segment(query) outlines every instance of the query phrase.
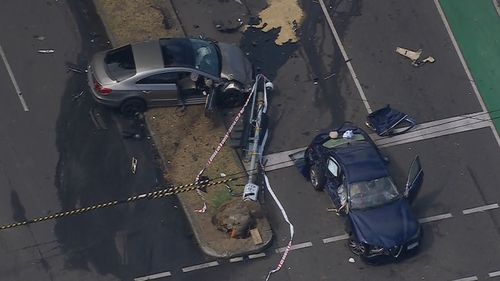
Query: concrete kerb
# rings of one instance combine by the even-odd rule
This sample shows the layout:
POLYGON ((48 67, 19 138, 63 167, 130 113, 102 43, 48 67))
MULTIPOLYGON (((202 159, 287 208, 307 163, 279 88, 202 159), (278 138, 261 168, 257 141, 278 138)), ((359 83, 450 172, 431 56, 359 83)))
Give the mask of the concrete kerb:
POLYGON ((496 10, 498 15, 500 16, 500 0, 492 0, 494 6, 496 10))
MULTIPOLYGON (((187 206, 180 199, 179 201, 190 224, 196 240, 203 252, 208 255, 219 258, 230 258, 232 257, 258 253, 268 247, 272 240, 273 236, 272 230, 267 219, 260 219, 259 223, 264 225, 264 229, 266 232, 263 236, 265 239, 262 244, 239 251, 218 251, 210 246, 208 241, 205 240, 201 230, 195 222, 187 206)), ((117 41, 113 34, 109 29, 106 20, 107 16, 99 0, 93 0, 97 12, 103 22, 104 27, 112 46, 116 46, 117 41)), ((154 143, 159 143, 158 137, 154 132, 145 118, 145 124, 148 132, 154 143)), ((166 8, 174 12, 175 16, 175 20, 182 29, 177 13, 174 9, 170 1, 165 1, 166 8)), ((158 151, 156 153, 160 156, 162 168, 167 162, 163 154, 158 151)), ((239 161, 244 167, 242 160, 236 152, 232 154, 235 155, 235 161, 239 161)))

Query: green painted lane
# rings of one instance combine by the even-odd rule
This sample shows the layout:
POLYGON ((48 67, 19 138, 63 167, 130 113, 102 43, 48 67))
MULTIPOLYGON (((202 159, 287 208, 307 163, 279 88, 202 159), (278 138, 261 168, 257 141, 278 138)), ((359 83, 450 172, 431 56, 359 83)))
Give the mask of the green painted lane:
POLYGON ((500 16, 498 15, 492 0, 439 0, 457 42, 476 83, 480 93, 493 120, 498 132, 500 132, 500 16))

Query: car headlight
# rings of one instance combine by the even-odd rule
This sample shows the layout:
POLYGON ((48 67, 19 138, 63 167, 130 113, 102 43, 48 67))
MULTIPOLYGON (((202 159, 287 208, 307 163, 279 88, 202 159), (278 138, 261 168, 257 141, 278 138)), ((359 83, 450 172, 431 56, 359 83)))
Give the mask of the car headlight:
POLYGON ((378 254, 383 252, 384 250, 384 248, 380 246, 370 246, 369 249, 369 254, 378 254))

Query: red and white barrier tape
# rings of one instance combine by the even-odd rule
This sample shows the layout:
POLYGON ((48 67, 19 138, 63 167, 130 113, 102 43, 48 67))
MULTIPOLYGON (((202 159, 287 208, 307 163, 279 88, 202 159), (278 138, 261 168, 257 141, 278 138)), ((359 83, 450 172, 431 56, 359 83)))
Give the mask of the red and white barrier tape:
MULTIPOLYGON (((220 142, 215 150, 209 158, 204 168, 202 168, 195 179, 196 184, 199 180, 204 171, 210 166, 215 158, 222 148, 229 137, 236 124, 239 120, 243 114, 249 102, 252 97, 256 92, 258 83, 261 78, 265 79, 265 81, 270 81, 263 75, 260 74, 256 76, 256 81, 253 86, 251 91, 245 103, 237 114, 229 128, 223 138, 220 142)), ((202 199, 203 203, 203 208, 195 210, 195 212, 204 213, 207 208, 205 199, 202 193, 199 189, 196 189, 197 193, 202 199)))
MULTIPOLYGON (((289 220, 285 210, 272 189, 270 185, 269 180, 265 172, 263 172, 264 177, 267 189, 271 195, 281 212, 285 220, 289 225, 290 229, 290 238, 287 246, 277 266, 273 270, 269 271, 267 276, 265 280, 268 281, 271 275, 272 274, 280 270, 283 265, 290 250, 292 243, 294 235, 294 226, 289 220)), ((264 171, 264 168, 262 166, 262 170, 264 171)))

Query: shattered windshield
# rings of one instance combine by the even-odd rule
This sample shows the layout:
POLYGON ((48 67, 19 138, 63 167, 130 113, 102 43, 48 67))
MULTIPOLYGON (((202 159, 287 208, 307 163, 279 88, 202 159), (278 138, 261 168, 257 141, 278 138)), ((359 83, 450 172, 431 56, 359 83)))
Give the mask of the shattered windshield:
POLYGON ((220 64, 218 51, 216 45, 206 41, 197 39, 191 39, 191 41, 195 56, 195 67, 201 71, 205 72, 218 77, 220 76, 220 64))
POLYGON ((385 177, 377 179, 368 181, 366 181, 352 183, 348 186, 349 190, 349 194, 351 209, 364 209, 371 208, 385 204, 393 201, 398 198, 400 195, 395 185, 390 177, 385 177))

